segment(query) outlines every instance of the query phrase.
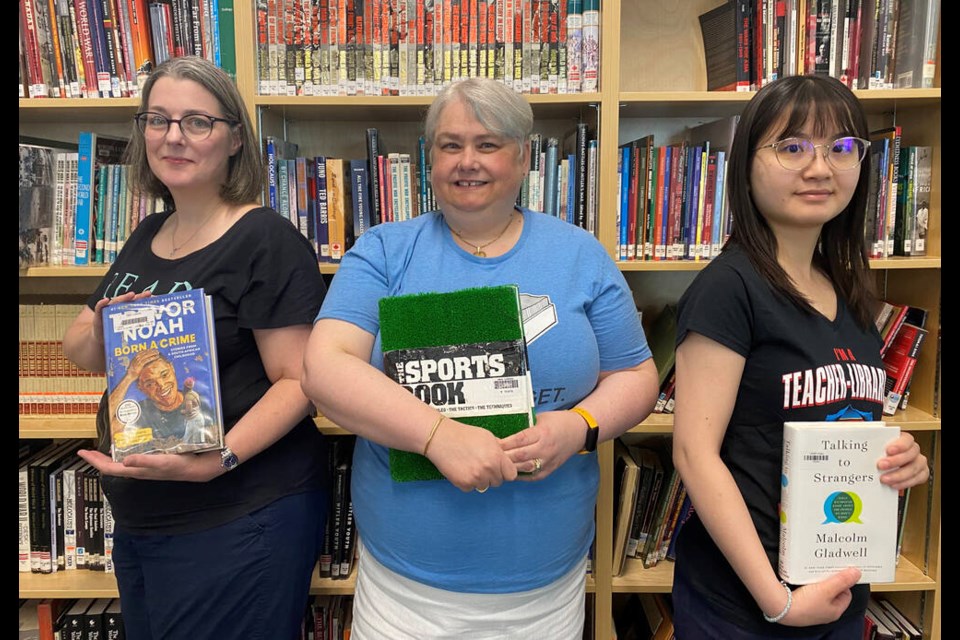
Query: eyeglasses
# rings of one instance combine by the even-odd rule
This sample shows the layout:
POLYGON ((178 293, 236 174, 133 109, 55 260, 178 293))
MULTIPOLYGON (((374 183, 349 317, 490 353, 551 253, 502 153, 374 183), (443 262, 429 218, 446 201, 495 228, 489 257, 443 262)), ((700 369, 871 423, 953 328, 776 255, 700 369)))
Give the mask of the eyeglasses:
POLYGON ((142 112, 135 115, 134 119, 140 131, 147 138, 156 139, 164 137, 172 124, 176 123, 184 137, 195 142, 206 140, 212 133, 215 123, 223 122, 233 126, 238 125, 238 121, 221 118, 203 114, 192 114, 179 119, 172 119, 155 112, 142 112))
POLYGON ((762 146, 757 149, 773 148, 778 161, 783 168, 792 171, 799 171, 805 169, 814 162, 818 148, 824 148, 823 155, 828 164, 834 169, 841 171, 851 170, 859 166, 865 156, 870 146, 870 141, 856 137, 849 136, 839 138, 829 143, 816 145, 807 139, 798 137, 790 137, 771 144, 762 146))

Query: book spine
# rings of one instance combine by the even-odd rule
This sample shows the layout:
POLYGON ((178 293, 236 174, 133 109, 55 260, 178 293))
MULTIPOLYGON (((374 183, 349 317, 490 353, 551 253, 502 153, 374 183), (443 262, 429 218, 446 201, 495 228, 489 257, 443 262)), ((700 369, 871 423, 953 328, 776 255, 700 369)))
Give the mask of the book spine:
POLYGON ((597 166, 598 160, 598 142, 595 138, 588 141, 587 162, 587 230, 596 236, 597 230, 596 222, 597 218, 598 186, 597 166))
POLYGON ((618 254, 618 260, 627 260, 629 242, 628 238, 629 202, 629 177, 631 170, 630 166, 632 161, 629 144, 620 148, 618 155, 618 187, 620 196, 618 203, 617 228, 619 233, 618 254))
POLYGON ((329 210, 327 168, 327 159, 322 156, 315 157, 316 187, 316 214, 317 220, 316 224, 317 250, 319 262, 330 262, 331 258, 329 234, 329 210))
POLYGON ((296 203, 296 226, 304 237, 309 238, 308 223, 308 202, 309 196, 307 186, 307 163, 311 161, 304 156, 299 156, 294 161, 295 167, 296 203))
POLYGON ((927 146, 917 147, 914 187, 915 193, 914 199, 916 204, 914 232, 911 256, 924 256, 928 253, 926 243, 929 223, 930 201, 932 178, 932 148, 927 146))
POLYGON ((95 228, 93 254, 93 261, 98 264, 104 264, 105 235, 107 212, 105 208, 107 197, 107 187, 108 183, 107 172, 107 167, 103 165, 99 165, 96 169, 95 173, 96 177, 96 184, 94 200, 95 221, 95 228))
POLYGON ((583 24, 582 31, 583 36, 582 63, 583 77, 582 84, 584 93, 596 92, 598 89, 599 71, 600 35, 600 21, 599 0, 584 0, 583 24))
POLYGON ((70 61, 67 55, 67 48, 64 38, 65 33, 62 28, 56 0, 39 0, 45 4, 45 17, 50 36, 49 43, 54 70, 57 80, 57 85, 54 97, 68 98, 73 97, 69 65, 70 61))
POLYGON ((36 20, 34 0, 21 0, 20 11, 21 20, 27 66, 28 94, 30 98, 44 98, 49 97, 49 86, 43 76, 40 46, 36 20))
POLYGON ((366 160, 351 160, 350 165, 353 199, 353 219, 354 239, 358 238, 370 227, 369 186, 368 170, 366 160))
POLYGON ((75 237, 74 244, 75 250, 74 263, 78 266, 84 266, 90 263, 92 244, 93 220, 95 185, 95 162, 96 134, 89 132, 80 132, 78 140, 78 171, 77 200, 75 222, 75 237))
POLYGON ((76 468, 80 465, 75 464, 63 471, 63 485, 64 515, 63 523, 64 529, 64 550, 65 570, 75 570, 77 565, 76 547, 77 543, 76 526, 76 468))
POLYGON ((544 201, 543 212, 556 218, 559 214, 558 199, 558 153, 559 139, 551 137, 547 139, 545 150, 544 183, 544 201))
POLYGON ((18 568, 19 572, 29 573, 31 571, 30 564, 30 542, 31 536, 29 494, 29 467, 25 465, 20 467, 19 472, 18 525, 18 568))
POLYGON ((566 43, 565 67, 566 71, 566 93, 579 93, 581 89, 582 78, 581 71, 583 44, 583 7, 582 0, 566 0, 566 38, 560 41, 566 43))
POLYGON ((381 155, 380 144, 379 130, 375 128, 367 128, 366 132, 367 164, 369 176, 371 198, 369 200, 371 216, 371 224, 375 225, 380 223, 382 218, 381 211, 382 205, 379 197, 380 187, 380 177, 377 168, 377 159, 381 155))
POLYGON ((414 191, 412 185, 412 163, 410 154, 402 153, 399 157, 399 174, 401 190, 401 201, 405 219, 413 218, 415 209, 414 202, 414 191))

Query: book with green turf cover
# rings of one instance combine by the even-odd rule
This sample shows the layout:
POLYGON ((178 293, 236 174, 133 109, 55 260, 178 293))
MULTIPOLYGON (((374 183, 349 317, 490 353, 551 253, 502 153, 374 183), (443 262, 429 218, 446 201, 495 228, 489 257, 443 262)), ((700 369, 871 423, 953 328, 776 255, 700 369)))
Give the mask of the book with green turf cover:
MULTIPOLYGON (((500 438, 532 426, 534 419, 532 386, 529 372, 518 288, 514 284, 465 289, 447 293, 425 293, 381 298, 379 306, 380 326, 385 373, 421 400, 435 407, 453 420, 487 429, 500 438)), ((432 480, 444 477, 427 458, 416 453, 390 449, 391 476, 396 481, 432 480)))

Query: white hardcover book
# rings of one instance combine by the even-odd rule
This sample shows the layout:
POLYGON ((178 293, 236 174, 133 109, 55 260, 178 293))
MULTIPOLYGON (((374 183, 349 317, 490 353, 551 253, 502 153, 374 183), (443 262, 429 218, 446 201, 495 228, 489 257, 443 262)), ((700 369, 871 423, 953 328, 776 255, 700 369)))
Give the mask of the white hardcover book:
POLYGON ((806 584, 818 581, 846 567, 855 566, 863 572, 859 583, 891 582, 895 579, 898 491, 881 483, 877 462, 883 457, 886 445, 899 436, 900 427, 888 426, 882 422, 837 421, 831 422, 785 422, 784 427, 780 521, 779 570, 781 578, 792 584, 806 584))

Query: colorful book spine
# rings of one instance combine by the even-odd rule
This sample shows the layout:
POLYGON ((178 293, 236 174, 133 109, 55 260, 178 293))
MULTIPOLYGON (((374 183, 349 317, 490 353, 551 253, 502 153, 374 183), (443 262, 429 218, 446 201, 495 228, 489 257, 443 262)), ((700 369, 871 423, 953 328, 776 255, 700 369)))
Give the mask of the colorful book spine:
POLYGON ((236 78, 236 50, 234 4, 234 0, 217 0, 217 27, 215 31, 218 45, 218 65, 226 71, 232 78, 236 78))
POLYGON ((95 232, 94 221, 94 208, 96 177, 95 172, 96 134, 92 132, 80 132, 78 140, 78 176, 76 214, 75 216, 74 263, 78 266, 90 265, 91 257, 90 251, 93 247, 93 236, 95 232))
POLYGON ((316 177, 316 246, 319 262, 331 262, 329 227, 329 206, 327 172, 327 158, 323 156, 318 156, 314 158, 316 177))

